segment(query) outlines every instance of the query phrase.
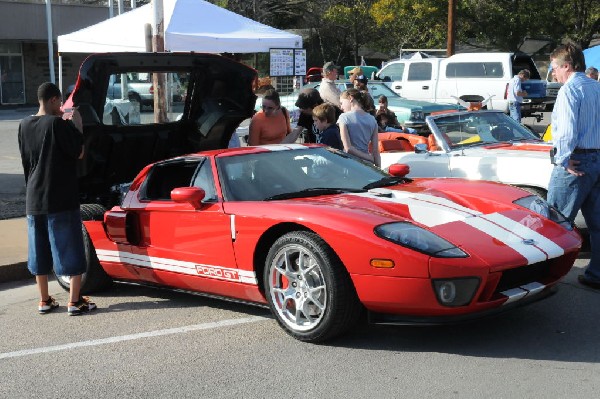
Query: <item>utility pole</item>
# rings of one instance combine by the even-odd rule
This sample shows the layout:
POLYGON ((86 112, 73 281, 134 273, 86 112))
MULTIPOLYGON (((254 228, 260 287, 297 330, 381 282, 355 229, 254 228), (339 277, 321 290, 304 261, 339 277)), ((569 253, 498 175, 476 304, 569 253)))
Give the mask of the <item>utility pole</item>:
POLYGON ((54 56, 53 47, 53 35, 51 11, 51 0, 46 0, 46 14, 47 34, 48 52, 50 81, 55 84, 54 56))
MULTIPOLYGON (((163 123, 167 121, 166 106, 166 91, 165 93, 166 84, 165 73, 153 73, 154 103, 154 123, 163 123)), ((153 11, 152 32, 153 30, 152 43, 153 52, 164 52, 164 23, 163 0, 152 0, 153 11)))
POLYGON ((455 30, 456 22, 455 24, 456 4, 456 0, 448 0, 448 22, 447 45, 447 50, 446 54, 448 57, 454 55, 455 51, 455 30))

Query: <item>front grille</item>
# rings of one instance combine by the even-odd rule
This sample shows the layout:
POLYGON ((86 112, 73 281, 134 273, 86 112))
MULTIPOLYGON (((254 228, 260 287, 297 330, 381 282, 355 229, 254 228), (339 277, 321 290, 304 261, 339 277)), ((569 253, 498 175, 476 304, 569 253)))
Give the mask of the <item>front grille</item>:
POLYGON ((496 288, 496 292, 501 292, 512 288, 516 288, 532 282, 543 282, 550 274, 550 265, 549 261, 542 262, 516 268, 504 271, 496 288))

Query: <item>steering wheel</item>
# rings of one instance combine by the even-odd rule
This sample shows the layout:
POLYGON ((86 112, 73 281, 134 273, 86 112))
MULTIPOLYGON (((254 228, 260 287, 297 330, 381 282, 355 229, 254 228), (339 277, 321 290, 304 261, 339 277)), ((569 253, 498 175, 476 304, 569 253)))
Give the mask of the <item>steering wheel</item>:
POLYGON ((514 138, 512 131, 508 126, 504 125, 499 125, 492 129, 491 131, 491 135, 498 141, 509 141, 514 138))

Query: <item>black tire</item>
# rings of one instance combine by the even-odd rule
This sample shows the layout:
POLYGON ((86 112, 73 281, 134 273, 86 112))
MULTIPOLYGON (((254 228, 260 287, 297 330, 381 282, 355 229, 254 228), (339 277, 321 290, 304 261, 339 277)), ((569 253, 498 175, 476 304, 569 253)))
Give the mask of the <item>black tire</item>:
MULTIPOLYGON (((81 294, 88 294, 96 291, 100 291, 106 289, 112 284, 112 280, 103 269, 98 260, 94 246, 84 225, 82 223, 82 230, 86 267, 86 272, 82 275, 81 294)), ((96 204, 82 204, 80 207, 82 221, 96 221, 103 220, 104 213, 106 210, 103 206, 96 204)), ((60 286, 68 292, 70 289, 70 278, 67 276, 58 276, 55 274, 56 279, 60 286)))
POLYGON ((299 340, 307 342, 321 342, 346 332, 356 323, 360 316, 362 309, 349 275, 336 255, 323 239, 314 233, 298 231, 288 233, 277 239, 268 253, 264 273, 265 293, 271 310, 279 324, 287 333, 299 340))

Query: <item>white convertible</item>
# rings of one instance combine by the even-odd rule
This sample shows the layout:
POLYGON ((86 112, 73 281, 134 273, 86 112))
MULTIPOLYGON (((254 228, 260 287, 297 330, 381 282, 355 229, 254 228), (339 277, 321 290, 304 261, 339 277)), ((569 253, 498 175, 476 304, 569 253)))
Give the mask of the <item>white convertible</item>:
MULTIPOLYGON (((381 167, 386 170, 393 163, 409 164, 410 169, 409 177, 451 177, 495 181, 520 187, 545 198, 553 165, 550 158, 551 144, 544 142, 535 134, 500 111, 487 111, 483 110, 446 113, 427 117, 426 122, 431 133, 428 137, 399 133, 380 133, 381 167)), ((575 222, 578 227, 586 227, 580 214, 575 222)))

